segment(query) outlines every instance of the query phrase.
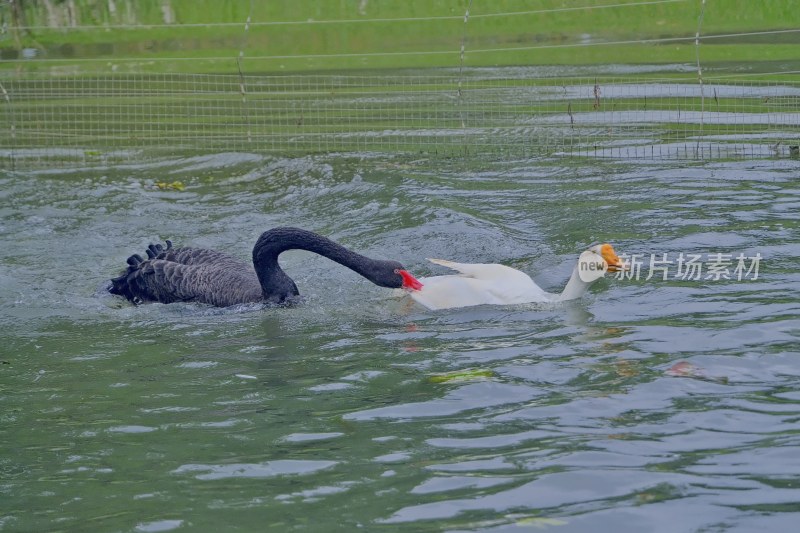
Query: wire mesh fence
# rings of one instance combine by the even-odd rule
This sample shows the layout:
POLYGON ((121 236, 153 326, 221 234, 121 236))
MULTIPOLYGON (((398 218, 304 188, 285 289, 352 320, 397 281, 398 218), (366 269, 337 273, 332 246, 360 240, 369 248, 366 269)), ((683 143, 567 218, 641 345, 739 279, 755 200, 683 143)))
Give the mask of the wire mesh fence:
MULTIPOLYGON (((62 165, 107 165, 210 152, 251 152, 286 155, 326 152, 407 152, 459 156, 569 155, 618 158, 678 158, 795 157, 800 139, 800 82, 792 65, 800 61, 792 45, 800 36, 800 29, 774 27, 774 21, 744 31, 704 28, 705 0, 587 0, 567 7, 545 0, 536 5, 510 0, 493 13, 491 4, 475 0, 426 2, 414 1, 367 16, 372 3, 345 5, 298 3, 300 13, 315 11, 331 19, 272 20, 272 5, 249 2, 198 3, 75 0, 69 3, 31 5, 27 23, 20 2, 0 2, 0 168, 22 169, 62 165), (724 58, 747 47, 748 42, 769 39, 772 74, 715 76, 702 73, 700 40, 714 44, 712 57, 724 58), (599 16, 615 16, 628 33, 593 35, 579 33, 583 27, 596 31, 599 16), (563 64, 582 50, 590 68, 563 64), (528 25, 556 31, 554 35, 530 34, 528 25), (294 65, 294 74, 274 74, 286 64, 294 65), (224 20, 221 6, 232 9, 234 22, 224 20), (682 35, 656 34, 659 26, 682 35), (85 23, 88 16, 104 17, 104 22, 85 23), (416 69, 377 69, 385 64, 416 69), (103 34, 122 32, 105 43, 103 34), (384 41, 395 43, 395 48, 383 49, 384 41), (632 65, 643 56, 652 62, 632 65), (612 68, 591 68, 601 61, 612 68)), ((706 20, 730 11, 736 0, 716 0, 706 20)), ((766 10, 745 2, 739 10, 766 10)), ((790 15, 792 2, 780 1, 790 15)), ((772 14, 774 20, 789 20, 780 13, 772 14)))
POLYGON ((283 154, 341 151, 395 151, 450 155, 506 154, 511 155, 571 154, 610 157, 689 158, 791 156, 800 138, 800 85, 784 82, 706 82, 702 88, 694 80, 630 81, 623 79, 541 79, 501 76, 502 69, 458 75, 311 75, 255 76, 167 74, 24 78, 4 82, 6 126, 0 129, 0 154, 6 167, 19 168, 67 162, 108 164, 148 158, 214 151, 236 151, 283 154))

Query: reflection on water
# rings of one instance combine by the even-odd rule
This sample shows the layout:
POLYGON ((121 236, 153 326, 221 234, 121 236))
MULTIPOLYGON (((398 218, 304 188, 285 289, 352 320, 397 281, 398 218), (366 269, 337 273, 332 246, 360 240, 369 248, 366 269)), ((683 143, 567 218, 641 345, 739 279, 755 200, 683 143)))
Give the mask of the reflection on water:
POLYGON ((199 524, 282 530, 307 527, 508 530, 559 527, 568 531, 787 530, 796 523, 800 464, 798 369, 798 161, 787 160, 678 164, 525 160, 465 163, 354 155, 277 159, 225 155, 108 171, 2 175, 0 300, 2 428, 6 451, 0 456, 1 530, 77 529, 161 531, 199 524), (558 306, 479 307, 430 313, 321 258, 294 251, 281 260, 306 298, 302 306, 277 310, 252 306, 221 310, 182 304, 133 307, 96 289, 124 265, 125 258, 155 240, 222 249, 246 258, 261 231, 277 225, 296 225, 318 231, 372 256, 396 258, 421 277, 437 272, 426 256, 469 262, 501 262, 526 271, 547 290, 561 290, 579 252, 594 242, 611 242, 627 254, 762 254, 758 280, 603 280, 581 301, 558 306), (155 181, 183 182, 185 190, 159 190, 155 181))

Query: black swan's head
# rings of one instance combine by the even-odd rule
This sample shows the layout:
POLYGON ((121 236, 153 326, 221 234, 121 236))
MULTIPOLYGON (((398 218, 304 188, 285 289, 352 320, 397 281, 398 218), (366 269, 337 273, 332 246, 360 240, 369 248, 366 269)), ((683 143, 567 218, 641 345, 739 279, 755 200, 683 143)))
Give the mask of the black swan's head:
POLYGON ((421 290, 422 284, 397 261, 386 260, 388 261, 375 261, 374 265, 365 273, 367 278, 377 285, 389 288, 400 288, 412 290, 421 290))

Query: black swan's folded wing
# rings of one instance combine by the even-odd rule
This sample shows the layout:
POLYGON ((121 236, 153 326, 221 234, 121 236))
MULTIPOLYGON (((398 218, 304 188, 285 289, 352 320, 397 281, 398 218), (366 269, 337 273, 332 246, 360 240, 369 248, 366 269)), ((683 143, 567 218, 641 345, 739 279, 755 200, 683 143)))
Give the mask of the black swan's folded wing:
POLYGON ((227 254, 211 249, 183 247, 181 248, 169 248, 154 256, 155 258, 176 263, 187 265, 216 264, 225 263, 231 261, 240 262, 227 254))
POLYGON ((168 248, 159 250, 157 245, 151 245, 147 252, 149 259, 145 260, 137 254, 128 259, 128 268, 118 277, 111 280, 110 293, 121 295, 135 303, 150 301, 165 303, 180 302, 200 302, 218 306, 226 306, 242 303, 263 301, 263 295, 256 273, 252 267, 226 254, 212 250, 187 248, 173 249, 168 244, 168 248))

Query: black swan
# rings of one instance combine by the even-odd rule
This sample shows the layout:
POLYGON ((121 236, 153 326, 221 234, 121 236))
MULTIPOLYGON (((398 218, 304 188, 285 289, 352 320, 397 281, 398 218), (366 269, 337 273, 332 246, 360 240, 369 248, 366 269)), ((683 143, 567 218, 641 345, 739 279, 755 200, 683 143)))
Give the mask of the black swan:
POLYGON ((110 293, 123 296, 135 304, 151 301, 164 303, 181 302, 198 302, 223 307, 244 303, 261 302, 276 304, 290 303, 300 295, 294 282, 278 265, 278 256, 286 250, 301 249, 317 253, 353 270, 373 283, 383 287, 419 290, 422 286, 399 262, 373 259, 360 255, 318 234, 298 228, 280 227, 263 232, 253 248, 253 265, 248 264, 224 253, 208 249, 188 248, 173 248, 170 240, 166 241, 166 248, 159 244, 152 244, 147 248, 147 260, 136 254, 128 258, 128 268, 118 277, 111 280, 110 293))

